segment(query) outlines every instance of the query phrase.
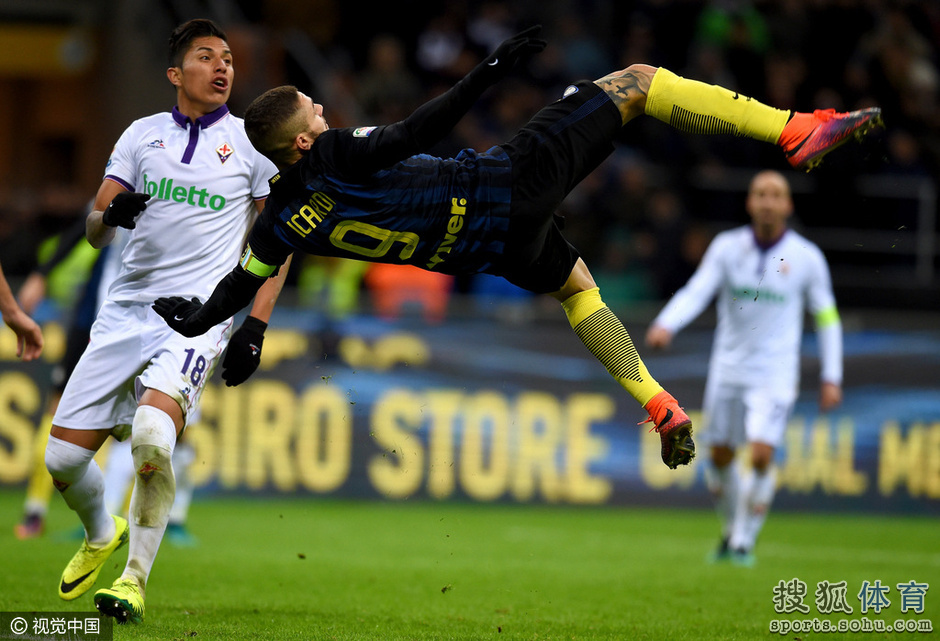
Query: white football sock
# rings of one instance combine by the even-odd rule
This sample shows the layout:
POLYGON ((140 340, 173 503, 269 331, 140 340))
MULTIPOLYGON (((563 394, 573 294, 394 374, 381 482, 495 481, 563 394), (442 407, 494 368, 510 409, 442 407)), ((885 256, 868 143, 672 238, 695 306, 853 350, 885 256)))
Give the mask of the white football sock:
POLYGON ((745 523, 744 534, 747 549, 752 549, 756 543, 757 538, 767 517, 776 489, 776 467, 771 465, 762 473, 755 473, 751 496, 751 507, 747 514, 745 523))
POLYGON ((135 483, 130 506, 130 536, 128 558, 122 577, 135 579, 141 588, 145 587, 166 528, 169 512, 175 495, 175 480, 172 465, 172 455, 177 436, 174 421, 166 412, 151 406, 143 405, 136 410, 132 428, 132 451, 136 474, 135 483))
POLYGON ((175 499, 169 515, 169 522, 176 524, 185 524, 192 498, 194 488, 189 471, 191 466, 195 459, 195 448, 185 438, 174 450, 172 460, 176 481, 176 488, 175 499))
POLYGON ((737 497, 739 490, 739 475, 737 463, 733 460, 724 467, 719 467, 713 464, 706 466, 705 471, 706 484, 712 496, 722 527, 722 539, 730 538, 735 516, 737 497))
POLYGON ((748 471, 741 481, 739 499, 737 503, 736 520, 731 539, 731 547, 735 549, 751 550, 754 546, 758 535, 767 516, 776 488, 776 466, 770 466, 762 473, 757 473, 753 469, 748 471))
POLYGON ((131 439, 129 438, 122 442, 116 440, 110 447, 103 472, 105 488, 104 500, 108 511, 112 514, 126 515, 127 496, 133 485, 135 474, 135 468, 132 453, 131 439))
POLYGON ((92 547, 105 546, 115 535, 115 523, 105 508, 103 497, 104 491, 103 475, 98 465, 93 459, 95 452, 50 435, 45 454, 46 466, 55 483, 61 494, 66 503, 79 517, 85 530, 85 538, 92 547))

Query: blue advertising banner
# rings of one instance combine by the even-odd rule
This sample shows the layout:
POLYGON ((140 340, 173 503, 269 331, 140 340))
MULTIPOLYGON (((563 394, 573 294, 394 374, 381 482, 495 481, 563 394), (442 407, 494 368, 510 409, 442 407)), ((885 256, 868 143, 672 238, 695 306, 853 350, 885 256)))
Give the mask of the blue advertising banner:
MULTIPOLYGON (((281 492, 373 498, 605 504, 710 505, 702 476, 708 453, 702 450, 692 466, 670 471, 660 460, 658 436, 640 424, 647 414, 613 381, 560 318, 511 323, 476 314, 429 325, 417 318, 386 322, 367 315, 347 319, 325 341, 315 316, 303 310, 280 309, 266 336, 261 369, 244 385, 227 389, 215 374, 203 395, 200 421, 185 432, 197 453, 191 473, 201 492, 281 492)), ((802 391, 777 458, 780 488, 775 505, 783 509, 832 509, 940 513, 940 329, 876 326, 848 321, 845 334, 845 400, 837 411, 823 415, 816 409, 817 371, 812 335, 805 342, 802 391)), ((33 438, 44 406, 50 363, 22 364, 14 359, 8 331, 0 344, 0 484, 22 484, 29 474, 33 438)), ((698 426, 712 331, 706 321, 679 334, 670 352, 652 354, 640 348, 651 373, 680 400, 698 426)), ((60 329, 46 325, 49 358, 56 354, 60 329)), ((639 345, 646 327, 626 322, 639 345)))

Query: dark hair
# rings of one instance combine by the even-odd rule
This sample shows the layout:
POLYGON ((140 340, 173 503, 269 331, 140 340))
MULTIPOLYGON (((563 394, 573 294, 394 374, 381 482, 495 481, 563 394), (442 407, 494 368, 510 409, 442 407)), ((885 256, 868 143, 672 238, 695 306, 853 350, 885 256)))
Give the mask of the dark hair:
POLYGON ((225 32, 209 19, 194 19, 178 26, 170 36, 168 46, 168 61, 170 67, 181 67, 186 53, 194 40, 203 37, 217 37, 223 40, 228 40, 225 32))
POLYGON ((293 143, 296 136, 304 131, 307 125, 300 107, 299 93, 296 87, 286 84, 267 91, 253 100, 246 110, 244 120, 246 134, 254 147, 273 162, 280 169, 292 164, 294 151, 293 143))

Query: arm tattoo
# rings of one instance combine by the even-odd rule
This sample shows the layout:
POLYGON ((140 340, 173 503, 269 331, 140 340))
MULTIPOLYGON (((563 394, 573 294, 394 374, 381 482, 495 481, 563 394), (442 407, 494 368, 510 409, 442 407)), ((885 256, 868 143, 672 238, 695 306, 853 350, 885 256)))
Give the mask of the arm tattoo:
POLYGON ((623 70, 608 75, 596 81, 596 84, 608 94, 621 113, 625 116, 637 101, 645 101, 649 90, 650 80, 645 74, 639 74, 631 71, 623 70))

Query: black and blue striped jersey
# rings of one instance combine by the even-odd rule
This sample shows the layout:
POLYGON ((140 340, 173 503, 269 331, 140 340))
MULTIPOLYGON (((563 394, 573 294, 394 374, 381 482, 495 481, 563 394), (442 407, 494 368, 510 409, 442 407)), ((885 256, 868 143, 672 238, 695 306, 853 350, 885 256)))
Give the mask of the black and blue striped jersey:
POLYGON ((498 66, 481 63, 448 91, 424 104, 404 120, 387 126, 331 129, 320 133, 309 150, 296 163, 273 178, 265 210, 249 236, 250 257, 268 265, 280 265, 293 250, 322 255, 410 265, 450 274, 476 273, 493 269, 505 251, 512 186, 510 158, 502 148, 494 147, 483 154, 467 148, 453 158, 442 159, 426 155, 426 151, 447 134, 491 83, 506 72, 498 66))
POLYGON ((334 129, 322 133, 305 158, 272 179, 272 190, 263 213, 248 239, 254 257, 267 264, 281 264, 294 249, 312 254, 416 266, 448 274, 477 273, 492 270, 504 252, 509 221, 511 170, 509 157, 499 146, 482 153, 467 148, 453 158, 443 159, 423 154, 413 155, 371 172, 376 161, 388 161, 390 148, 401 150, 399 135, 390 127, 334 129))

